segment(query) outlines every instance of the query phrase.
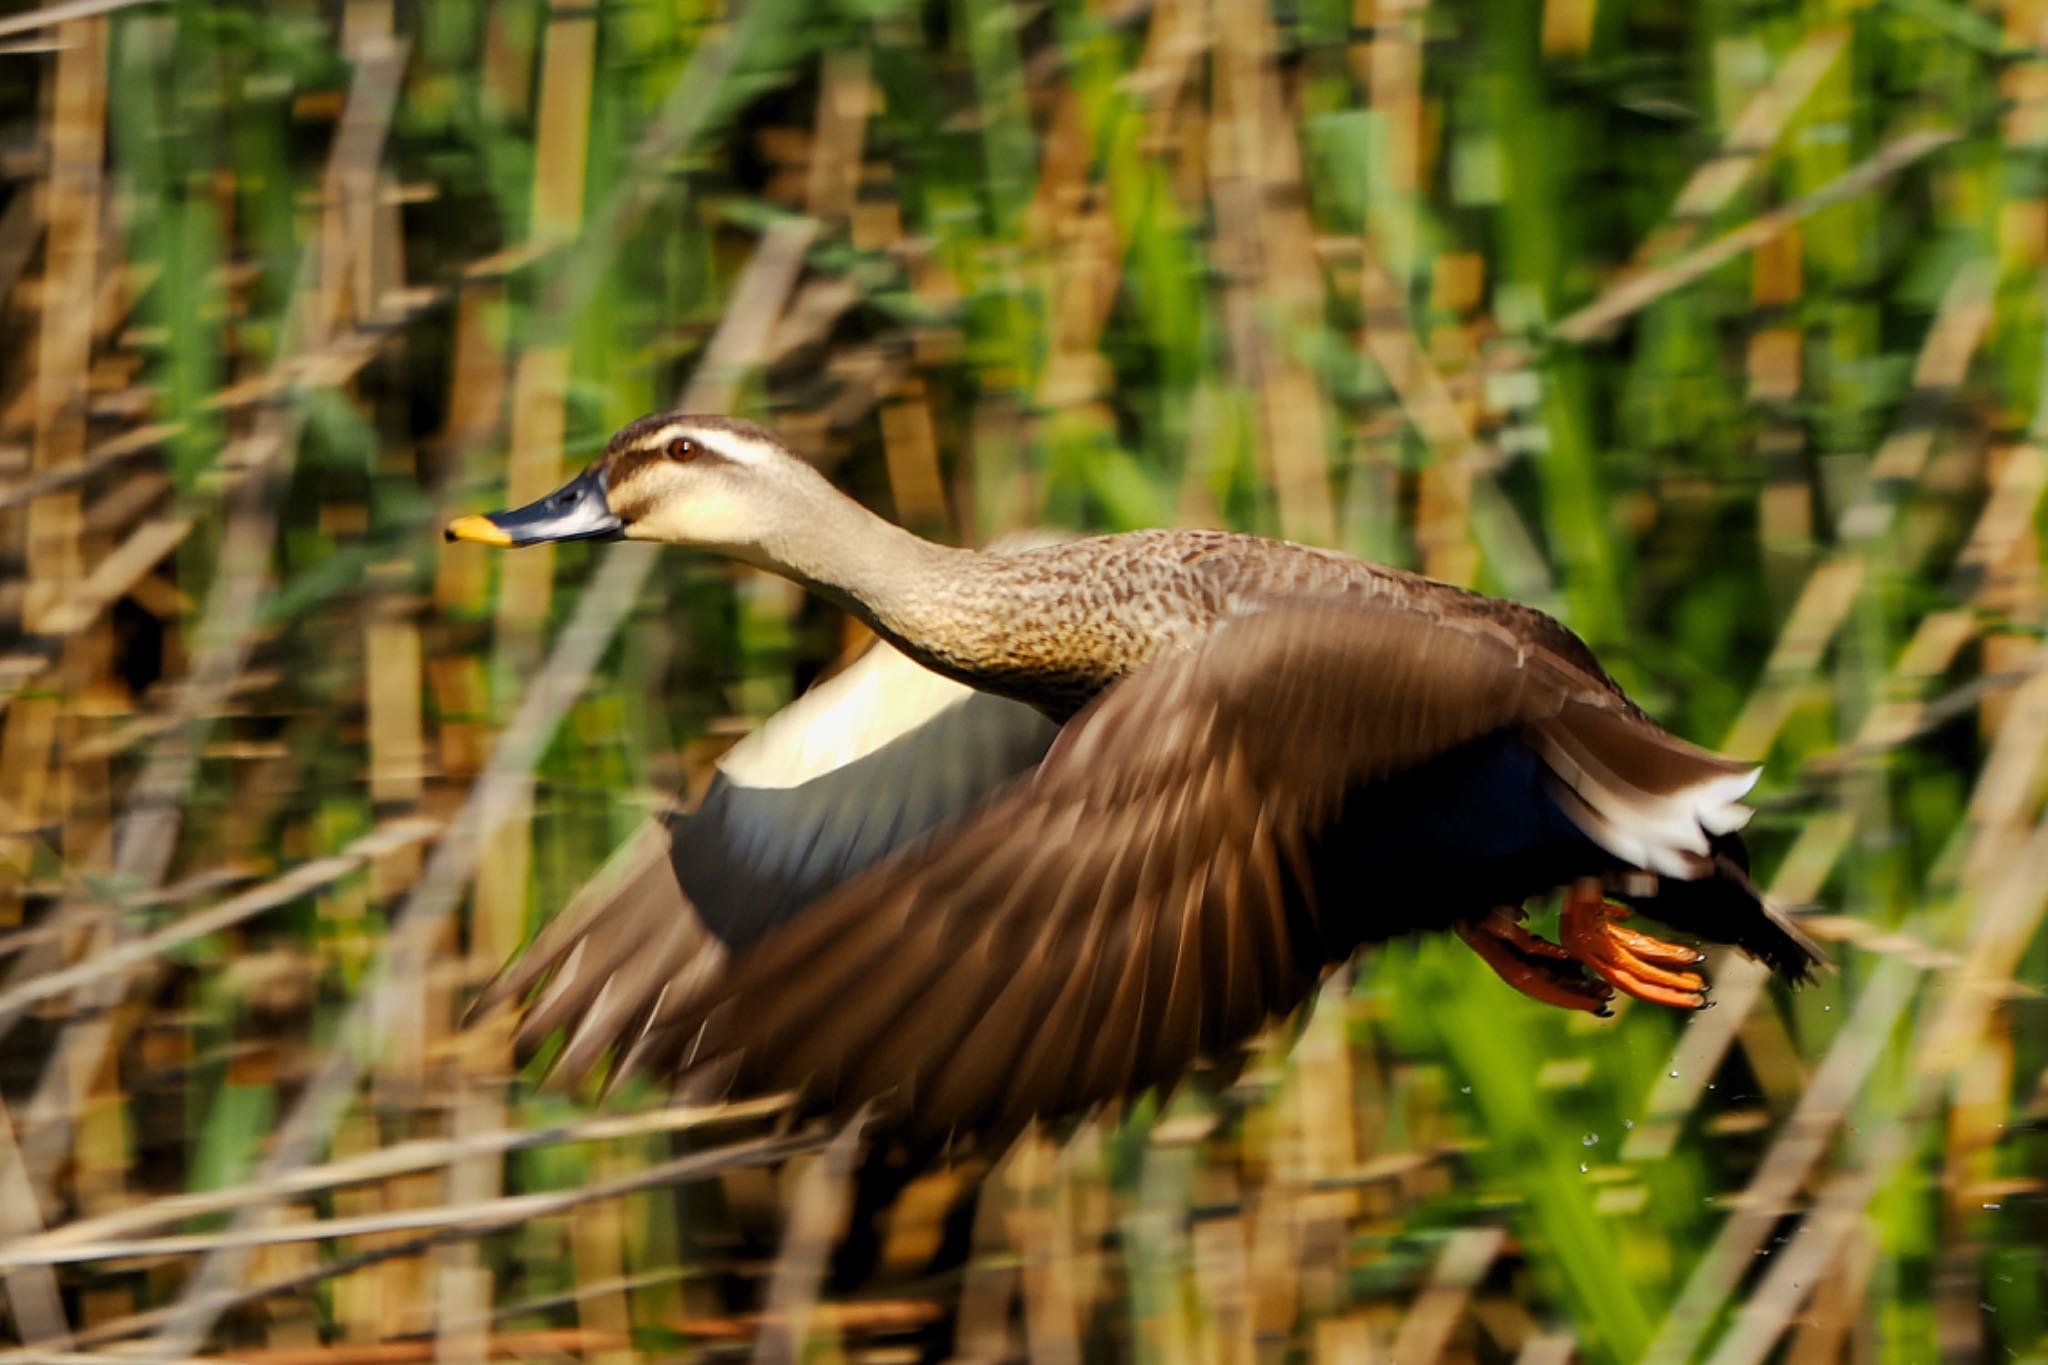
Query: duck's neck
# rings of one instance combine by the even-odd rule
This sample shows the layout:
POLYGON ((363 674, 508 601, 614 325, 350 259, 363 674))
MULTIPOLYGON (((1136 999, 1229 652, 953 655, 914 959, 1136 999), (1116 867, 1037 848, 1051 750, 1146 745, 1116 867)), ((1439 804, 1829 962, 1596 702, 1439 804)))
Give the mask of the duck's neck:
POLYGON ((1062 721, 1137 662, 1144 644, 1129 631, 1114 630, 1114 593, 1047 592, 1046 567, 1035 557, 948 548, 925 540, 836 495, 787 524, 801 528, 763 546, 763 563, 847 608, 908 657, 970 686, 1030 704, 1062 721))
POLYGON ((850 611, 903 651, 924 660, 942 652, 967 618, 993 618, 1003 610, 979 552, 937 545, 880 517, 855 502, 836 493, 805 508, 803 517, 762 547, 762 563, 850 611))

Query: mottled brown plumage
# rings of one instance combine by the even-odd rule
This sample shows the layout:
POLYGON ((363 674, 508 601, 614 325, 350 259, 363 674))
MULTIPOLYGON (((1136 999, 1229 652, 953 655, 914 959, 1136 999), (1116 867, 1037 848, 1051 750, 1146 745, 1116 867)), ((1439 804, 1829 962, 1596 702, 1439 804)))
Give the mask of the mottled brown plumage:
MULTIPOLYGON (((1553 1002, 1597 1010, 1615 989, 1671 1004, 1698 1001, 1687 951, 1608 925, 1597 888, 1604 878, 1636 906, 1802 976, 1819 955, 1748 883, 1736 830, 1753 770, 1670 737, 1624 696, 1577 637, 1543 613, 1322 550, 1220 531, 1156 530, 985 553, 936 547, 871 516, 758 429, 731 420, 659 415, 628 426, 578 483, 576 534, 590 534, 594 488, 625 536, 707 546, 779 570, 848 606, 906 658, 983 695, 975 698, 880 652, 742 748, 697 816, 665 816, 493 989, 485 1003, 536 995, 521 1035, 527 1043, 568 1027, 564 1065, 581 1071, 604 1054, 721 1089, 799 1091, 816 1108, 878 1100, 901 1127, 924 1136, 1007 1132, 1034 1116, 1071 1113, 1172 1080, 1200 1057, 1219 1057, 1302 999, 1362 942, 1455 925, 1511 983, 1553 1002), (1532 941, 1504 918, 1526 898, 1568 884, 1572 952, 1532 941)), ((494 518, 489 534, 546 536, 547 519, 530 509, 494 518)))

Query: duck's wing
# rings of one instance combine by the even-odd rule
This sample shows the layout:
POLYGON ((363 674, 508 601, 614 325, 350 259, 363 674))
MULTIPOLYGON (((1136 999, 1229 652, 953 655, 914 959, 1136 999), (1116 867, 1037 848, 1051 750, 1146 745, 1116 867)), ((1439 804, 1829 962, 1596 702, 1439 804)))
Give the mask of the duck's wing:
POLYGON ((721 758, 717 776, 696 811, 677 831, 673 857, 683 889, 724 943, 743 948, 867 866, 944 821, 959 816, 998 785, 1039 763, 1058 734, 1058 726, 1025 704, 983 693, 927 670, 884 643, 877 643, 849 668, 806 693, 721 758))
POLYGON ((1403 776, 1492 736, 1511 736, 1543 756, 1547 777, 1586 820, 1586 833, 1656 861, 1704 863, 1708 830, 1731 822, 1752 770, 1684 743, 1642 720, 1601 680, 1489 618, 1356 603, 1287 603, 1222 626, 1205 645, 1133 675, 1070 724, 1037 770, 958 821, 855 878, 740 958, 721 987, 686 1008, 656 1010, 636 1049, 659 1066, 726 1068, 742 1091, 797 1089, 825 1108, 889 1096, 898 1120, 926 1136, 1012 1128, 1034 1116, 1074 1112, 1173 1078, 1199 1056, 1216 1056, 1296 1004, 1364 937, 1355 892, 1371 879, 1344 865, 1360 808, 1403 776))
POLYGON ((1058 729, 1028 706, 980 693, 932 673, 881 643, 844 671, 809 691, 728 752, 696 811, 664 810, 647 821, 481 995, 472 1014, 538 994, 520 1022, 516 1047, 528 1056, 559 1029, 569 1034, 554 1074, 573 1081, 587 1074, 621 1039, 633 1039, 659 1004, 676 1009, 716 988, 730 956, 826 892, 937 824, 964 812, 999 784, 1039 762, 1058 729))

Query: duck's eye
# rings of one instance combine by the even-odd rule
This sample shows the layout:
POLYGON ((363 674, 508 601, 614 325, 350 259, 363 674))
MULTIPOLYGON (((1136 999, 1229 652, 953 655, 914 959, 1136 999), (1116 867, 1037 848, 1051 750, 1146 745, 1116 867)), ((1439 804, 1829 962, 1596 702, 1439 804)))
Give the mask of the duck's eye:
POLYGON ((698 451, 693 441, 685 438, 678 438, 668 442, 667 453, 670 458, 678 460, 684 460, 693 457, 698 451))

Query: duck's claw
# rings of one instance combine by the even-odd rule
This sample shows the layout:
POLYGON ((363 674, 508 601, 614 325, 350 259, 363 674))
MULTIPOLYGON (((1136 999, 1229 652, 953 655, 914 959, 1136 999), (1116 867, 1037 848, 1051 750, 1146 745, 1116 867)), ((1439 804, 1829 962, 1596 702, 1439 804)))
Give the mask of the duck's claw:
POLYGON ((1691 971, 1671 970, 1701 961, 1698 952, 1645 935, 1616 922, 1623 911, 1606 903, 1599 878, 1584 878, 1567 892, 1560 924, 1560 937, 1567 952, 1610 986, 1644 1002, 1686 1009, 1701 1009, 1706 1003, 1704 978, 1691 971))
POLYGON ((1498 909, 1482 920, 1457 923, 1454 931, 1509 985, 1541 1003, 1605 1016, 1614 989, 1603 981, 1591 979, 1569 968, 1574 956, 1564 948, 1531 934, 1517 922, 1514 912, 1498 909))

